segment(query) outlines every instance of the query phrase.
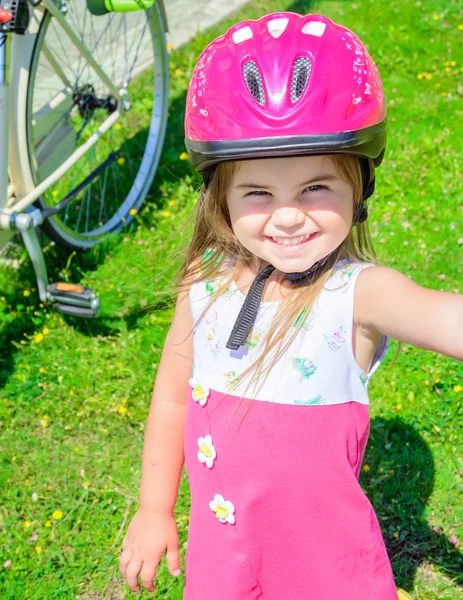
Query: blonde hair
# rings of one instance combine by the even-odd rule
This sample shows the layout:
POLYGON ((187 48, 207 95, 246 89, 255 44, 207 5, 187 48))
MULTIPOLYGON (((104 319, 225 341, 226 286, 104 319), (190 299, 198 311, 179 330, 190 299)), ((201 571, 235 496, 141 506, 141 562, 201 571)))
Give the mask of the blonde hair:
MULTIPOLYGON (((217 165, 207 188, 203 185, 196 205, 193 211, 194 231, 176 278, 179 291, 189 289, 191 283, 220 279, 221 283, 195 325, 198 325, 212 305, 227 289, 243 270, 248 268, 259 269, 259 258, 254 255, 239 242, 233 231, 229 214, 226 195, 233 175, 239 167, 240 162, 222 162, 217 165)), ((242 397, 243 399, 252 384, 256 395, 261 388, 272 368, 294 339, 337 262, 342 259, 349 259, 356 262, 380 264, 374 249, 367 221, 351 228, 348 235, 321 271, 316 280, 293 285, 280 304, 277 315, 262 342, 262 350, 252 365, 232 382, 229 392, 233 392, 244 379, 250 379, 242 397)), ((352 185, 353 193, 354 215, 362 200, 363 184, 360 161, 356 156, 345 154, 329 155, 343 179, 352 185)), ((371 179, 374 175, 374 163, 370 161, 371 179)))

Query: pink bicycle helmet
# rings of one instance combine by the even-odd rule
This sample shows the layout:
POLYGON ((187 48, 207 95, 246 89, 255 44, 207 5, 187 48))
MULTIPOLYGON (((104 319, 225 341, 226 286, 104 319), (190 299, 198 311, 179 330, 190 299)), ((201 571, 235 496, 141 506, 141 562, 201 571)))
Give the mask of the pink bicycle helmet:
MULTIPOLYGON (((348 29, 323 16, 310 14, 303 16, 294 13, 282 12, 239 23, 208 45, 199 58, 188 89, 185 120, 185 142, 192 165, 202 171, 206 184, 215 164, 222 161, 274 156, 337 153, 348 153, 373 160, 377 167, 381 162, 385 151, 387 127, 386 105, 378 70, 361 41, 348 29)), ((369 177, 368 161, 362 161, 364 170, 365 198, 372 194, 373 186, 366 190, 369 177)))

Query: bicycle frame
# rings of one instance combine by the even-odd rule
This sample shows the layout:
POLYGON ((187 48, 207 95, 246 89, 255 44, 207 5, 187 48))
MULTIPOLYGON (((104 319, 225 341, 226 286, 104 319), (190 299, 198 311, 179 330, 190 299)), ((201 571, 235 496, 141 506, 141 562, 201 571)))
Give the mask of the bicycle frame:
MULTIPOLYGON (((75 164, 98 140, 107 131, 113 126, 120 116, 120 108, 124 108, 124 90, 117 90, 98 63, 94 60, 90 51, 82 42, 66 19, 65 14, 53 0, 43 0, 37 9, 31 9, 31 22, 25 35, 6 34, 5 43, 0 45, 0 131, 4 133, 0 137, 0 250, 12 235, 12 215, 26 211, 34 202, 75 164), (37 186, 31 179, 27 151, 24 145, 25 135, 25 121, 17 116, 25 114, 25 106, 18 106, 18 101, 13 102, 12 93, 17 89, 20 78, 27 77, 32 49, 40 20, 37 16, 42 14, 44 9, 50 12, 62 28, 68 38, 85 58, 96 74, 106 85, 118 102, 118 109, 108 117, 86 143, 73 152, 62 165, 37 186), (8 186, 8 171, 11 179, 8 186)), ((37 215, 33 223, 29 217, 21 226, 21 220, 16 223, 16 228, 28 229, 41 223, 37 215)), ((163 17, 167 31, 164 6, 161 0, 157 0, 163 17)))
MULTIPOLYGON (((10 52, 9 35, 0 36, 0 131, 3 133, 0 136, 0 212, 7 205, 8 193, 8 150, 9 128, 8 124, 9 90, 9 56, 10 52)), ((0 249, 7 242, 12 235, 12 232, 0 231, 0 249)))
MULTIPOLYGON (((92 290, 78 286, 85 292, 78 291, 79 299, 70 301, 58 293, 49 291, 46 265, 36 230, 43 222, 42 210, 30 206, 78 161, 119 118, 122 110, 128 107, 124 89, 117 89, 65 18, 66 8, 64 2, 59 6, 52 0, 42 0, 38 6, 29 6, 30 18, 27 29, 23 35, 0 32, 0 251, 16 231, 20 232, 34 268, 39 296, 42 302, 65 302, 65 306, 58 310, 80 316, 96 316, 99 302, 92 290), (37 185, 33 178, 28 154, 26 117, 27 105, 27 94, 23 92, 28 87, 29 73, 35 42, 45 10, 49 12, 64 31, 68 39, 76 48, 117 101, 117 109, 106 118, 97 131, 80 147, 76 150, 52 173, 37 185), (75 311, 84 305, 87 314, 75 311), (74 306, 73 311, 65 310, 66 305, 74 306), (80 296, 88 295, 82 302, 80 296)), ((72 90, 64 72, 55 64, 57 76, 62 80, 65 91, 72 90)), ((162 0, 156 0, 165 31, 168 31, 166 15, 162 0)), ((50 53, 49 60, 53 65, 53 58, 50 53)), ((62 93, 64 101, 67 94, 62 93)))

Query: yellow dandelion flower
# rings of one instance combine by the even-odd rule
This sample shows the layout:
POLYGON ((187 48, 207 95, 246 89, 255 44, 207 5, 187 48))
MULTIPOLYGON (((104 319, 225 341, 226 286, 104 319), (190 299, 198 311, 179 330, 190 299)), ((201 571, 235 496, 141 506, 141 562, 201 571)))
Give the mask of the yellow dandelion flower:
POLYGON ((42 553, 42 547, 38 546, 36 546, 35 549, 36 553, 38 554, 42 553))
POLYGON ((441 94, 444 98, 445 96, 446 98, 447 94, 446 92, 442 92, 442 94, 441 94))
POLYGON ((402 410, 403 406, 402 408, 402 403, 401 405, 400 403, 396 405, 396 410, 398 411, 402 410))
POLYGON ((120 123, 116 123, 115 125, 115 129, 118 131, 121 130, 121 126, 120 123))
POLYGON ((462 31, 463 31, 463 24, 459 24, 458 27, 459 30, 462 31))
POLYGON ((436 378, 435 381, 436 385, 438 383, 440 383, 440 378, 436 378))
POLYGON ((424 75, 422 73, 418 73, 417 76, 417 78, 421 80, 422 79, 424 75))
POLYGON ((130 215, 136 215, 138 211, 136 210, 138 209, 132 208, 129 212, 130 215))
POLYGON ((440 19, 439 15, 435 14, 433 15, 433 19, 437 21, 438 20, 440 19))
POLYGON ((23 293, 24 296, 27 297, 31 295, 31 291, 29 290, 25 290, 23 293))
POLYGON ((425 76, 427 80, 431 80, 432 79, 432 75, 428 73, 427 72, 425 76))
POLYGON ((450 67, 446 67, 445 70, 447 73, 451 72, 451 68, 450 67))
POLYGON ((175 71, 175 75, 179 77, 180 76, 184 73, 183 72, 181 69, 177 68, 175 71))
POLYGON ((453 388, 455 392, 461 392, 463 389, 463 387, 460 385, 455 385, 454 388, 453 388))
POLYGON ((363 469, 365 472, 369 472, 371 470, 369 465, 367 464, 366 463, 363 467, 363 469))
POLYGON ((186 152, 182 152, 179 157, 180 160, 188 160, 188 154, 186 152))
POLYGON ((169 43, 167 43, 166 46, 167 51, 170 52, 173 50, 173 45, 169 43))
POLYGON ((450 66, 456 66, 456 61, 452 60, 451 62, 450 60, 450 66))
POLYGON ((43 419, 41 419, 40 422, 43 427, 48 427, 49 424, 47 420, 43 419))
POLYGON ((45 524, 45 526, 49 528, 50 527, 52 526, 52 522, 49 520, 47 520, 45 524))
POLYGON ((53 189, 52 196, 57 196, 59 193, 59 191, 55 189, 54 191, 53 189))
POLYGON ((171 200, 173 201, 169 201, 168 205, 171 207, 175 206, 175 201, 171 200))
POLYGON ((125 163, 125 158, 123 157, 119 157, 117 160, 117 164, 120 165, 124 165, 125 163))
POLYGON ((90 487, 91 483, 87 481, 88 482, 84 482, 82 485, 87 488, 90 487))
POLYGON ((55 510, 52 515, 52 517, 56 520, 58 520, 62 518, 63 516, 63 512, 60 510, 55 510))
POLYGON ((427 380, 425 380, 424 384, 427 386, 429 386, 429 381, 427 380))
POLYGON ((163 217, 170 217, 171 215, 172 214, 168 211, 163 211, 162 214, 163 217))
POLYGON ((48 335, 50 332, 48 328, 49 327, 44 327, 42 331, 43 335, 48 335))
POLYGON ((24 524, 24 528, 30 528, 32 524, 32 522, 30 521, 25 521, 24 524))
POLYGON ((34 341, 35 343, 39 343, 43 341, 44 337, 45 336, 41 333, 37 333, 34 337, 34 341))
POLYGON ((99 563, 99 559, 96 559, 92 562, 96 565, 99 563))
POLYGON ((122 405, 118 407, 117 412, 124 415, 125 414, 127 413, 127 409, 126 406, 122 405))

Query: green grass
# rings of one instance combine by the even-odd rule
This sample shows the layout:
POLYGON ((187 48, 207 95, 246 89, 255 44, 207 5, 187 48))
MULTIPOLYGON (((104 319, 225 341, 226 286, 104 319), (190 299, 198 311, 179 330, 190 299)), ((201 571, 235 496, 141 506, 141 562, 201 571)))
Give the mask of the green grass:
MULTIPOLYGON (((117 571, 121 539, 137 504, 143 434, 155 373, 172 312, 172 302, 166 291, 179 260, 166 264, 166 242, 173 231, 179 232, 169 246, 182 244, 181 227, 193 203, 198 180, 180 156, 184 150, 182 124, 186 87, 200 49, 235 21, 282 9, 323 13, 353 29, 366 44, 378 64, 389 100, 390 132, 386 161, 378 173, 378 190, 371 205, 370 220, 380 259, 427 287, 462 293, 463 189, 461 182, 463 119, 463 16, 458 0, 374 2, 254 0, 237 13, 170 54, 172 80, 170 118, 162 164, 146 204, 129 230, 84 254, 71 257, 51 244, 46 245, 51 279, 82 280, 99 291, 103 307, 100 320, 80 321, 59 315, 38 303, 32 269, 20 245, 14 245, 8 252, 20 262, 18 268, 0 267, 0 459, 0 587, 2 600, 121 599, 129 595, 117 571)), ((361 482, 378 515, 391 558, 397 585, 410 591, 416 600, 463 600, 463 554, 459 542, 463 541, 463 365, 455 360, 407 346, 393 366, 394 344, 384 367, 374 376, 370 390, 372 426, 361 482)), ((158 577, 156 598, 175 600, 182 597, 182 580, 173 580, 162 566, 158 577)), ((183 478, 176 512, 182 544, 186 541, 189 502, 187 483, 183 478)))

